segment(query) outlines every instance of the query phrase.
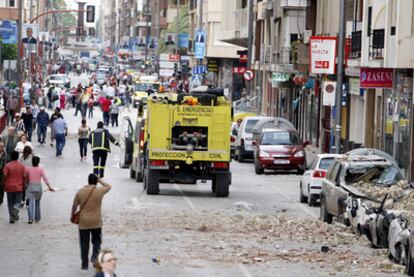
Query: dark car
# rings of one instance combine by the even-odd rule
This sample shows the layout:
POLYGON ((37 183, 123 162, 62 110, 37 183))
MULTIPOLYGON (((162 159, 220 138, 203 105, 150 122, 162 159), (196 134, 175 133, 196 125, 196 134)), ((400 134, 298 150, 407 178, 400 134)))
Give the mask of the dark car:
POLYGON ((255 170, 256 174, 263 174, 265 169, 272 170, 295 170, 302 175, 306 167, 306 154, 304 149, 309 143, 307 142, 303 143, 298 134, 297 130, 293 129, 264 129, 260 135, 258 140, 253 141, 254 147, 254 152, 255 170))

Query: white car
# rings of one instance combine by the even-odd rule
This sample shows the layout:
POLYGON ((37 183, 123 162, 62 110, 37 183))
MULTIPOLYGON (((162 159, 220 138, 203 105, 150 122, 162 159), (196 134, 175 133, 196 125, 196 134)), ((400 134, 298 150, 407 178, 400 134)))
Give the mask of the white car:
POLYGON ((64 74, 54 74, 49 76, 48 76, 45 81, 48 86, 54 85, 58 87, 63 87, 70 88, 70 80, 68 76, 64 74))
POLYGON ((300 202, 305 203, 307 202, 309 206, 314 206, 320 195, 322 185, 322 181, 325 177, 328 169, 331 164, 336 158, 342 156, 337 154, 318 154, 314 159, 305 172, 302 177, 300 184, 300 202))

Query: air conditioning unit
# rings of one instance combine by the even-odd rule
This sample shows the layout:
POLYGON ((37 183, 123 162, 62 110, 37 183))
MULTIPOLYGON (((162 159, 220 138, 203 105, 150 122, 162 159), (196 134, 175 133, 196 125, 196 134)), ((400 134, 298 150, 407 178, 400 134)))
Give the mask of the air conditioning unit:
POLYGON ((257 14, 257 20, 265 20, 266 16, 266 12, 267 2, 260 2, 258 3, 257 14))

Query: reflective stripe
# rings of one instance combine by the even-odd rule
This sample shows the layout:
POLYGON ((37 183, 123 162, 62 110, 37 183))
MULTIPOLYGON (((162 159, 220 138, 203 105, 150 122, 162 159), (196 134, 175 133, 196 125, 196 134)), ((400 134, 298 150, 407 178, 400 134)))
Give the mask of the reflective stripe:
POLYGON ((103 131, 102 134, 101 143, 101 147, 104 148, 105 148, 105 131, 103 131))
POLYGON ((103 150, 108 151, 108 149, 104 147, 95 147, 91 150, 93 151, 98 150, 103 150))
POLYGON ((94 169, 105 169, 105 167, 103 166, 94 166, 94 169))

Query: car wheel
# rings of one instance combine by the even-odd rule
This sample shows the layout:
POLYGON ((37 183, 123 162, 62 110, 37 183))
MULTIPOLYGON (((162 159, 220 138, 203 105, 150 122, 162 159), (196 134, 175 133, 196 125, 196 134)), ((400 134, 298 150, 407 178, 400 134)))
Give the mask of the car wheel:
POLYGON ((297 171, 298 176, 299 175, 303 175, 305 171, 303 168, 298 168, 297 171))
POLYGON ((300 193, 299 197, 300 203, 305 203, 307 202, 307 198, 308 197, 304 196, 302 187, 302 183, 300 183, 300 193))
POLYGON ((135 172, 132 168, 132 164, 130 167, 130 177, 131 179, 135 179, 136 177, 136 170, 135 172))
POLYGON ((261 166, 256 163, 255 164, 255 172, 257 175, 261 175, 264 174, 264 168, 261 167, 261 166))
POLYGON ((316 198, 314 194, 313 196, 310 192, 310 189, 308 184, 308 197, 307 201, 309 206, 312 207, 316 205, 316 198))
POLYGON ((237 149, 234 151, 233 158, 235 161, 238 161, 238 157, 239 153, 238 155, 239 151, 237 149))
POLYGON ((243 163, 245 159, 244 160, 244 156, 242 155, 240 150, 239 149, 238 157, 238 161, 239 163, 243 163))
POLYGON ((412 255, 412 251, 411 247, 406 247, 408 248, 407 252, 407 262, 406 271, 409 276, 414 276, 414 256, 412 255))
POLYGON ((321 197, 320 214, 320 219, 324 222, 331 224, 332 222, 333 217, 327 212, 326 207, 325 201, 323 197, 321 197))

